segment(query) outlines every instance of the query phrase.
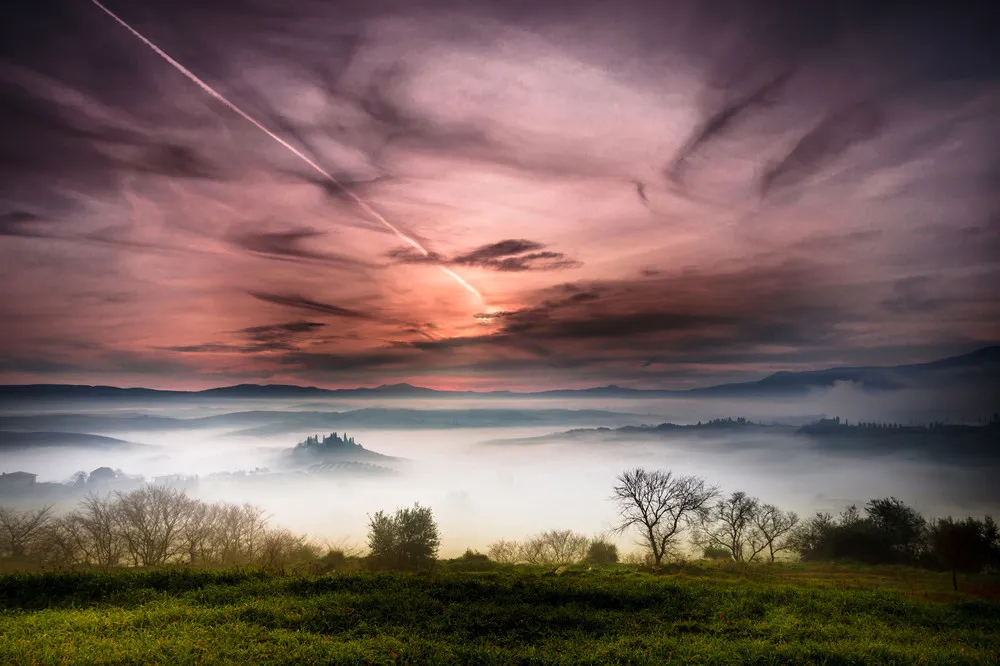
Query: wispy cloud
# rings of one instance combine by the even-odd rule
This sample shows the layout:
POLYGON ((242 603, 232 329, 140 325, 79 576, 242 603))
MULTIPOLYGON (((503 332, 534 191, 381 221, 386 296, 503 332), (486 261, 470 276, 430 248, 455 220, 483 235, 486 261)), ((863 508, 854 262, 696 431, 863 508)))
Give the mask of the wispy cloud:
POLYGON ((989 9, 956 8, 940 3, 698 3, 685 0, 551 3, 281 3, 160 3, 136 0, 115 9, 341 183, 333 184, 170 69, 90 4, 22 3, 0 10, 0 100, 0 265, 5 266, 0 341, 7 359, 0 374, 18 381, 117 377, 132 384, 268 377, 315 382, 436 376, 531 384, 689 381, 699 371, 716 379, 795 364, 913 360, 915 354, 960 352, 997 339, 1000 323, 994 287, 1000 244, 995 80, 1000 80, 1000 42, 989 9), (429 251, 426 256, 374 221, 355 196, 429 251), (485 302, 458 288, 442 268, 468 278, 485 302))
POLYGON ((251 296, 260 301, 286 307, 339 317, 354 319, 373 319, 371 314, 318 301, 297 295, 291 294, 277 294, 257 292, 250 292, 251 296))
POLYGON ((765 171, 761 181, 761 191, 764 197, 776 189, 791 187, 813 174, 838 157, 852 145, 861 141, 875 137, 886 125, 885 112, 870 102, 860 102, 845 109, 832 113, 802 137, 787 155, 765 171))
POLYGON ((301 259, 333 263, 350 267, 371 266, 371 264, 354 257, 326 251, 309 249, 303 246, 306 242, 324 237, 324 233, 311 229, 300 228, 284 231, 253 231, 240 229, 230 234, 229 239, 233 245, 243 250, 276 259, 288 260, 301 259))
POLYGON ((426 256, 405 247, 396 248, 389 253, 390 258, 401 263, 425 263, 475 267, 504 272, 545 271, 580 267, 582 263, 569 258, 563 253, 546 250, 545 244, 523 239, 508 239, 476 247, 469 251, 446 258, 434 252, 426 256))

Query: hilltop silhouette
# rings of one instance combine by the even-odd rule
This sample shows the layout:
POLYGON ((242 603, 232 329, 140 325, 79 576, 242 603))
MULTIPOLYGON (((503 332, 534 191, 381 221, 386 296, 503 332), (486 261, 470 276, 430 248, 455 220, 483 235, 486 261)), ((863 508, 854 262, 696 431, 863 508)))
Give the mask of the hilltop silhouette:
POLYGON ((364 448, 346 433, 339 435, 335 432, 328 436, 322 437, 318 435, 310 436, 293 447, 289 453, 291 458, 297 461, 313 463, 354 462, 364 462, 372 460, 390 461, 394 458, 364 448))

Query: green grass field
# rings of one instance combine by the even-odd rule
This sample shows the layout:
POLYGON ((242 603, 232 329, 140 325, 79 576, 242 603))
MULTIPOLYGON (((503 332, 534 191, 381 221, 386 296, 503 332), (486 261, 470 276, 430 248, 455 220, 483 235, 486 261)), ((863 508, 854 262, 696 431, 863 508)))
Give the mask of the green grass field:
POLYGON ((205 572, 183 570, 100 573, 41 573, 0 575, 0 663, 495 663, 808 663, 853 664, 887 663, 1000 664, 1000 607, 988 578, 962 581, 976 594, 952 593, 948 575, 907 569, 788 565, 750 569, 708 565, 678 568, 657 576, 619 568, 596 571, 571 569, 560 575, 544 570, 514 569, 474 574, 443 570, 433 575, 347 573, 310 577, 281 577, 253 571, 205 572))

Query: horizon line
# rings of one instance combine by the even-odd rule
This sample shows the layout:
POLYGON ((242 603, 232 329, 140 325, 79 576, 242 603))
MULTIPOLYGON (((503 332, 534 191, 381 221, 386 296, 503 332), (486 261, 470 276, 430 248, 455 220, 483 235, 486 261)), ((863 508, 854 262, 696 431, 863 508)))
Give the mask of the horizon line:
POLYGON ((358 386, 331 388, 325 388, 320 386, 279 383, 245 383, 227 384, 201 389, 175 389, 155 388, 147 386, 118 386, 107 384, 83 384, 40 382, 32 383, 0 384, 0 388, 33 387, 47 386, 52 387, 104 388, 120 390, 141 390, 168 393, 189 393, 194 394, 243 387, 255 387, 260 388, 279 387, 330 392, 340 391, 375 390, 384 388, 405 387, 441 393, 504 393, 526 395, 565 391, 584 391, 600 389, 616 389, 640 392, 676 392, 680 393, 728 385, 751 384, 781 373, 807 373, 834 370, 846 370, 867 368, 874 369, 886 369, 910 367, 951 360, 980 353, 992 349, 1000 349, 1000 342, 979 347, 968 352, 918 362, 893 365, 853 365, 829 366, 804 370, 780 370, 772 372, 756 379, 734 382, 724 382, 696 387, 675 389, 667 388, 638 388, 620 385, 615 383, 577 388, 562 387, 528 390, 502 389, 440 389, 403 382, 388 384, 384 383, 373 386, 358 386))

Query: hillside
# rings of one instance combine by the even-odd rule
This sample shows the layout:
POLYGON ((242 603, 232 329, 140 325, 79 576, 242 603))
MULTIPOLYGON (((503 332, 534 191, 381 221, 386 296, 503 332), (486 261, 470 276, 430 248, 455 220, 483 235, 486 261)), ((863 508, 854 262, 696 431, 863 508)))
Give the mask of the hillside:
POLYGON ((42 447, 65 447, 107 449, 121 449, 138 447, 143 445, 119 439, 97 435, 72 432, 45 432, 36 431, 20 432, 0 431, 0 451, 37 448, 42 447))
POLYGON ((287 456, 290 460, 308 463, 312 466, 318 463, 335 463, 388 462, 396 459, 367 449, 345 433, 341 436, 336 433, 332 433, 326 437, 311 436, 300 442, 287 452, 287 456))

